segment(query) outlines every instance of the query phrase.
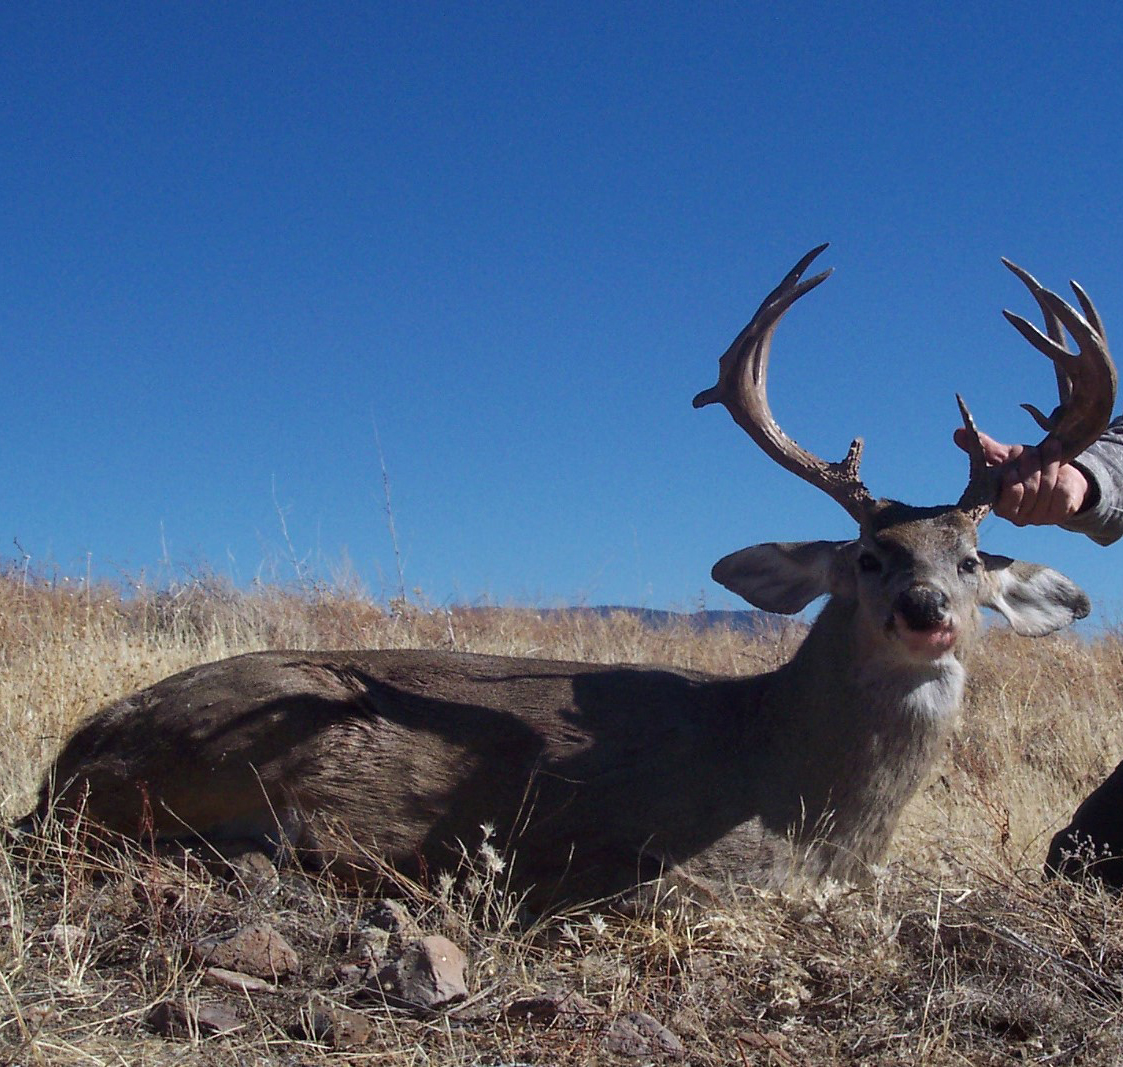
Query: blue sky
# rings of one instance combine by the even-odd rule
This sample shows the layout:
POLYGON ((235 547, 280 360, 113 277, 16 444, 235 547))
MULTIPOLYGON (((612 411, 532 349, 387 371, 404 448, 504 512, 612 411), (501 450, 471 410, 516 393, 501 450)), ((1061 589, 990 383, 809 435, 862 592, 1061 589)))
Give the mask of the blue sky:
MULTIPOLYGON (((692 395, 715 381, 718 358, 761 299, 805 250, 825 240, 836 274, 785 318, 774 345, 771 396, 780 423, 805 446, 834 460, 856 433, 866 437, 865 479, 875 493, 928 504, 957 498, 967 465, 951 442, 959 389, 986 430, 1010 440, 1034 435, 1019 402, 1054 403, 1051 369, 1001 318, 1000 309, 1036 310, 998 258, 1010 256, 1055 289, 1080 279, 1114 335, 1123 336, 1123 19, 1112 5, 706 5, 100 4, 8 5, 0 14, 0 204, 0 401, 2 558, 63 574, 150 579, 213 570, 239 581, 293 579, 289 545, 311 573, 336 574, 345 559, 377 596, 398 587, 375 429, 388 475, 405 584, 430 602, 627 603, 680 608, 737 606, 708 576, 716 558, 754 541, 851 536, 851 522, 838 506, 766 460, 720 408, 691 409, 692 395)), ((1056 530, 1017 530, 992 517, 982 527, 986 548, 1054 564, 1089 589, 1107 623, 1121 618, 1120 553, 1056 530)))

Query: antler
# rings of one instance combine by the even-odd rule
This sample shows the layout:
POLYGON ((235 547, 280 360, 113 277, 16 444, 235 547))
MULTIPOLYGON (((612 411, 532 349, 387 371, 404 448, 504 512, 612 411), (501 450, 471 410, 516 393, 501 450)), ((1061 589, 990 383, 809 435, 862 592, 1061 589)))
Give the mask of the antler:
MULTIPOLYGON (((1075 281, 1069 282, 1085 314, 1081 314, 1020 267, 1003 258, 1002 262, 1025 284, 1044 314, 1047 336, 1023 318, 1007 310, 1002 313, 1024 338, 1053 362, 1058 385, 1059 404, 1048 417, 1031 404, 1022 405, 1047 434, 1041 444, 1053 439, 1060 444, 1060 463, 1068 463, 1096 441, 1110 422, 1115 402, 1117 383, 1117 371, 1109 353, 1102 321, 1091 300, 1075 281), (1076 343, 1078 352, 1071 352, 1065 345, 1066 329, 1076 343)), ((977 428, 961 396, 957 398, 969 440, 970 470, 969 482, 958 504, 977 524, 988 513, 1000 490, 1000 467, 987 467, 977 428)))
POLYGON ((861 438, 853 439, 845 459, 836 463, 827 462, 802 448, 779 428, 770 410, 766 393, 766 381, 772 336, 781 317, 802 296, 820 284, 833 272, 829 269, 804 281, 799 281, 807 266, 829 245, 823 244, 807 253, 765 299, 751 320, 720 359, 717 385, 698 394, 692 402, 695 409, 716 402, 724 405, 737 423, 767 455, 789 471, 825 492, 843 506, 860 525, 874 502, 872 495, 858 477, 863 443, 861 438))

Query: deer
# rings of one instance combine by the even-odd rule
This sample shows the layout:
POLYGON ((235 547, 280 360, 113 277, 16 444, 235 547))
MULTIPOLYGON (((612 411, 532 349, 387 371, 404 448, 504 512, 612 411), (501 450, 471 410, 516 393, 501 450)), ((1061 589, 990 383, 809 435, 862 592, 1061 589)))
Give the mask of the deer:
MULTIPOLYGON (((508 862, 504 885, 537 911, 616 898, 664 883, 718 896, 739 885, 782 887, 797 879, 867 882, 883 858, 901 813, 942 750, 965 690, 965 659, 980 630, 980 608, 994 609, 1020 635, 1042 636, 1089 614, 1089 600, 1078 586, 1052 568, 979 551, 978 526, 996 498, 999 476, 986 463, 971 412, 958 400, 971 441, 968 486, 953 505, 915 506, 873 496, 859 477, 863 440, 856 437, 842 461, 826 463, 786 435, 770 412, 766 387, 772 337, 783 314, 832 272, 802 277, 823 246, 807 252, 769 295, 720 360, 718 383, 694 398, 694 407, 721 404, 768 458, 839 503, 858 526, 852 540, 757 544, 725 556, 712 569, 714 580, 763 611, 791 615, 828 597, 790 661, 767 673, 733 678, 680 670, 417 650, 260 651, 190 668, 98 711, 69 737, 46 774, 28 825, 69 809, 122 837, 232 845, 242 840, 348 879, 426 881, 459 865, 488 832, 508 862)), ((1051 415, 1026 407, 1070 460, 1097 438, 1111 417, 1117 379, 1099 317, 1084 291, 1073 282, 1080 311, 1008 261, 1045 316, 1046 332, 1007 310, 1006 317, 1055 367, 1061 401, 1051 415)))

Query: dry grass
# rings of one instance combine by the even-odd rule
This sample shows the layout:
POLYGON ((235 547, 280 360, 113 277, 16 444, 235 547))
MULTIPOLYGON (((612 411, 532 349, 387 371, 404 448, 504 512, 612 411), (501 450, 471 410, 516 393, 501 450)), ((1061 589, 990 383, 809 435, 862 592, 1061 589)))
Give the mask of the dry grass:
MULTIPOLYGON (((888 863, 873 888, 771 896, 745 889, 727 909, 702 915, 663 910, 640 920, 574 914, 525 928, 485 875, 474 887, 475 900, 420 894, 412 903, 424 927, 459 940, 472 956, 471 1001, 445 1016, 418 1020, 382 1007, 366 1009, 375 1029, 370 1042, 350 1052, 331 1050, 298 1035, 294 1025, 313 990, 332 990, 369 903, 289 871, 274 896, 264 897, 217 878, 198 864, 135 853, 88 855, 72 825, 58 824, 30 848, 0 848, 0 1062, 27 1064, 215 1063, 582 1064, 613 1062, 594 1029, 534 1026, 503 1018, 502 1008, 518 996, 547 989, 578 992, 607 1014, 645 1011, 675 1031, 695 1064, 1110 1064, 1123 1059, 1123 910, 1113 897, 1039 880, 1048 836, 1121 757, 1118 715, 1123 677, 1123 640, 1024 639, 996 631, 976 654, 968 705, 940 769, 907 812, 888 863), (149 1005, 166 998, 205 1001, 216 997, 183 954, 188 940, 264 914, 303 952, 305 972, 278 993, 242 998, 240 1032, 220 1038, 172 1041, 154 1036, 142 1024, 149 1005), (59 924, 83 931, 81 938, 60 935, 59 924)), ((43 768, 71 727, 100 703, 194 663, 264 647, 428 647, 598 661, 658 662, 728 674, 765 670, 789 655, 797 633, 752 640, 729 632, 651 631, 631 617, 539 616, 528 611, 432 612, 402 604, 381 606, 346 588, 241 593, 209 579, 124 598, 114 589, 0 576, 0 819, 26 811, 43 768)))

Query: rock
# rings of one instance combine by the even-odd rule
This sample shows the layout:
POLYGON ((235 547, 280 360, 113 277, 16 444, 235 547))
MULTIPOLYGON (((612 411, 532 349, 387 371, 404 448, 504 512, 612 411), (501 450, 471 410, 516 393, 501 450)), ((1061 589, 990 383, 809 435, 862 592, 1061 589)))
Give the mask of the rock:
POLYGON ((553 1025, 568 1028, 580 1029, 604 1020, 604 1012, 578 993, 569 991, 560 991, 521 997, 508 1004, 503 1013, 508 1021, 515 1024, 553 1025))
POLYGON ((685 1054, 685 1049, 678 1037, 652 1016, 642 1012, 629 1012, 614 1019, 605 1032, 602 1039, 604 1046, 613 1054, 630 1057, 657 1057, 681 1059, 685 1054))
POLYGON ((247 895, 257 898, 268 898, 276 895, 280 887, 280 876, 274 863, 260 850, 250 850, 231 856, 225 860, 225 869, 222 873, 226 880, 235 882, 247 895))
POLYGON ((418 939, 422 936, 419 928, 407 909, 399 901, 391 899, 383 899, 376 902, 362 917, 364 924, 387 932, 400 938, 404 941, 418 939))
POLYGON ((154 1005, 146 1015, 145 1024, 157 1034, 170 1038, 191 1038, 197 1035, 205 1036, 232 1032, 242 1025, 236 1013, 224 1005, 203 1005, 193 1006, 180 1002, 165 1000, 154 1005))
POLYGON ((504 1009, 504 1016, 510 1024, 522 1023, 570 1029, 596 1028, 601 1031, 600 1042, 607 1051, 619 1056, 681 1059, 686 1054, 682 1043, 668 1028, 646 1013, 632 1012, 620 1015, 610 1021, 605 1012, 576 992, 552 992, 517 998, 504 1009))
POLYGON ((88 932, 85 928, 71 924, 59 923, 51 927, 47 934, 48 939, 57 948, 68 954, 72 955, 78 952, 85 946, 88 936, 88 932))
POLYGON ((306 1038, 329 1046, 334 1049, 352 1048, 365 1043, 370 1037, 373 1027, 369 1019, 356 1010, 318 1000, 312 1000, 301 1014, 301 1030, 306 1038))
POLYGON ((396 936, 385 929, 377 927, 371 927, 361 931, 358 937, 358 946, 361 959, 368 964, 381 964, 387 957, 391 951, 396 936))
POLYGON ((466 998, 468 994, 466 983, 467 958, 458 946, 440 935, 431 935, 407 943, 377 972, 376 985, 388 1002, 413 1009, 431 1010, 444 1007, 466 998))
POLYGON ((369 978, 369 967, 364 964, 352 962, 346 962, 340 964, 335 971, 335 977, 337 982, 344 985, 355 985, 369 978))
POLYGON ((207 965, 276 981, 300 972, 301 964, 297 953, 279 933, 267 923, 257 922, 242 928, 230 935, 201 938, 192 947, 195 957, 207 965))
POLYGON ((335 973, 337 981, 343 984, 357 984, 371 980, 375 977, 379 969, 393 956, 399 955, 402 948, 401 938, 377 926, 359 929, 353 940, 345 936, 345 948, 350 948, 357 952, 357 958, 343 962, 337 966, 335 973))
POLYGON ((211 966, 205 972, 203 978, 204 983, 232 989, 245 993, 259 992, 264 993, 278 993, 278 987, 262 978, 218 967, 211 966))

